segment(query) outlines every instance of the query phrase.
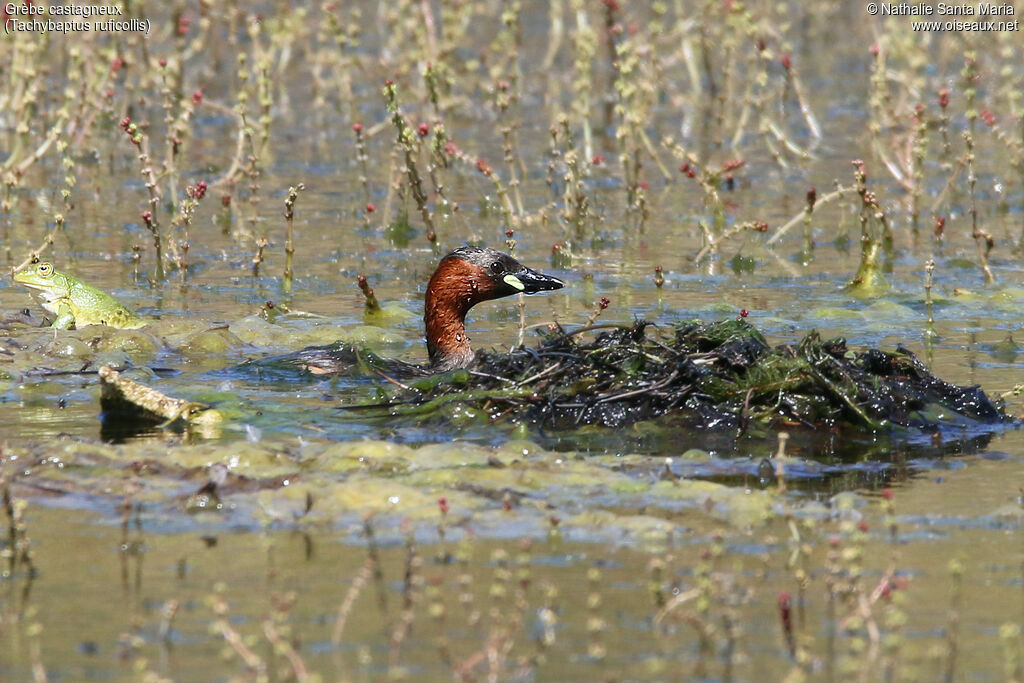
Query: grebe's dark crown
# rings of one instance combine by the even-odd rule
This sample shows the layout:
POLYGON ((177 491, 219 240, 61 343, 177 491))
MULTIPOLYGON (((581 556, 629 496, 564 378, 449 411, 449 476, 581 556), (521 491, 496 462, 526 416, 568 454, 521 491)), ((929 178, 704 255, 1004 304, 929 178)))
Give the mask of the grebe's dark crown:
POLYGON ((492 295, 496 298, 521 292, 528 294, 559 289, 564 287, 564 282, 559 279, 528 268, 509 255, 490 248, 471 246, 464 246, 454 250, 442 259, 442 264, 449 259, 456 258, 466 261, 483 271, 492 281, 496 288, 492 295))

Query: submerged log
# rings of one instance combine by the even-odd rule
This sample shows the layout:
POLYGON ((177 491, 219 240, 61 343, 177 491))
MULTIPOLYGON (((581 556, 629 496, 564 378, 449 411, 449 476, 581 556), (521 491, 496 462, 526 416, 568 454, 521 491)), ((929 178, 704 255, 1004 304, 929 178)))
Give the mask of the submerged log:
POLYGON ((127 378, 122 377, 119 372, 107 366, 102 366, 99 370, 101 385, 101 406, 104 422, 130 422, 179 428, 192 425, 207 426, 218 424, 223 420, 218 411, 203 403, 174 398, 127 378))

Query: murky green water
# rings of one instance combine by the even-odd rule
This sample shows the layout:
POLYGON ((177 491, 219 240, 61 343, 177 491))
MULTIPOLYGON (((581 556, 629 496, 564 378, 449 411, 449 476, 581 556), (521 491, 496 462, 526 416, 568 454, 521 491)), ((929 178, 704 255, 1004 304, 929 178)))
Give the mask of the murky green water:
MULTIPOLYGON (((149 5, 130 10, 157 22, 150 38, 94 36, 80 44, 87 93, 66 153, 76 180, 67 202, 59 145, 26 169, 0 215, 5 262, 13 267, 38 246, 61 212, 67 222, 44 257, 159 322, 137 331, 38 329, 43 310, 8 278, 0 284, 0 448, 18 522, 3 547, 30 547, 36 578, 19 562, 0 582, 0 676, 23 680, 35 672, 71 680, 157 675, 178 679, 300 676, 304 669, 333 679, 534 678, 544 680, 726 678, 879 676, 890 670, 921 680, 1011 677, 1020 660, 1021 586, 1020 487, 1024 437, 1018 427, 927 434, 795 433, 788 445, 784 490, 773 476, 774 429, 746 436, 681 430, 671 422, 563 433, 494 424, 467 410, 444 422, 360 420, 338 407, 375 399, 381 384, 366 378, 264 380, 235 367, 242 361, 342 339, 409 361, 423 361, 422 295, 440 255, 466 242, 507 249, 502 199, 474 163, 484 158, 511 190, 501 131, 512 120, 523 210, 514 235, 517 259, 567 281, 566 289, 525 299, 525 324, 583 326, 601 297, 611 300, 601 323, 736 317, 741 310, 775 343, 798 340, 812 328, 860 347, 909 347, 943 378, 1001 396, 1023 380, 1019 357, 1024 189, 1017 171, 1021 80, 1016 33, 913 34, 902 16, 868 21, 861 6, 750 6, 755 22, 748 33, 730 6, 670 5, 659 30, 655 8, 623 6, 615 17, 642 59, 636 84, 653 83, 641 123, 669 178, 643 148, 644 209, 628 208, 602 5, 570 12, 551 66, 543 61, 555 34, 545 3, 523 4, 521 45, 507 61, 499 2, 434 5, 440 47, 419 34, 425 4, 269 7, 255 39, 249 7, 184 8, 185 38, 176 43, 177 18, 149 5), (180 99, 203 89, 177 164, 177 193, 200 179, 212 185, 191 221, 184 277, 172 266, 164 282, 153 282, 153 240, 140 217, 148 198, 136 152, 117 123, 126 115, 146 126, 158 172, 165 148, 159 58, 169 59, 172 81, 184 54, 180 99), (215 404, 229 419, 206 434, 120 433, 100 426, 96 368, 104 363, 137 368, 127 374, 173 396, 215 404), (809 188, 852 187, 854 158, 866 160, 868 180, 892 226, 895 247, 883 264, 891 290, 873 298, 844 291, 861 260, 857 193, 812 214, 813 252, 804 251, 802 221, 772 247, 767 237, 804 209, 809 188), (393 77, 406 118, 444 129, 466 158, 438 171, 448 204, 430 192, 438 243, 431 244, 411 193, 402 203, 388 184, 407 178, 380 88, 393 77), (590 154, 604 157, 583 184, 592 216, 580 233, 563 218, 567 143, 552 158, 550 129, 566 111, 580 155, 584 145, 574 38, 582 27, 594 28, 590 154), (669 135, 711 170, 740 157, 734 187, 720 189, 728 224, 764 220, 769 234, 743 232, 722 242, 717 255, 695 263, 713 216, 702 190, 660 142, 669 135), (270 135, 256 176, 216 185, 232 165, 238 126, 232 110, 242 89, 258 132, 260 97, 269 98, 270 135), (910 219, 910 195, 884 166, 912 158, 911 117, 918 102, 928 117, 918 231, 910 219), (962 71, 971 46, 979 67, 975 108, 991 109, 998 126, 975 121, 974 201, 968 189, 963 132, 971 128, 962 71), (298 182, 293 291, 284 292, 286 191, 298 182), (438 116, 421 73, 439 59, 454 75, 438 116), (988 258, 997 281, 987 285, 972 237, 972 205, 995 246, 988 258), (800 161, 763 125, 740 114, 758 97, 763 117, 813 156, 800 161), (227 645, 212 602, 219 585, 244 647, 227 645), (816 141, 781 63, 790 54, 800 92, 824 132, 816 141), (792 592, 796 656, 789 654, 777 596, 792 592), (925 261, 934 257, 934 339, 926 336, 925 261), (352 126, 359 121, 367 140, 369 196, 364 195, 352 126), (367 316, 355 279, 365 273, 387 314, 367 316), (879 106, 870 45, 883 46, 887 99, 879 106), (891 544, 881 489, 893 488, 898 542, 891 544), (366 523, 380 544, 381 579, 371 576, 366 523), (341 49, 327 12, 361 35, 341 49), (503 115, 494 103, 508 80, 518 98, 503 115), (341 638, 331 640, 346 595, 354 601, 341 638), (956 597, 949 561, 963 563, 963 591, 956 597), (898 590, 872 595, 889 567, 898 590), (259 236, 269 239, 257 276, 252 267, 259 236), (935 92, 952 89, 946 125, 935 92), (569 240, 572 259, 554 256, 553 246, 569 240), (293 314, 260 315, 267 300, 293 314), (933 212, 946 218, 941 241, 935 236, 933 212)), ((40 119, 18 148, 21 87, 30 81, 24 41, 0 45, 10 95, 0 101, 1 149, 21 156, 38 145, 74 83, 72 42, 53 34, 41 61, 40 119)), ((475 348, 500 349, 516 343, 520 321, 515 299, 475 307, 468 322, 475 348)), ((1008 396, 1008 412, 1021 414, 1020 396, 1008 396)), ((173 217, 157 202, 165 231, 173 217)))

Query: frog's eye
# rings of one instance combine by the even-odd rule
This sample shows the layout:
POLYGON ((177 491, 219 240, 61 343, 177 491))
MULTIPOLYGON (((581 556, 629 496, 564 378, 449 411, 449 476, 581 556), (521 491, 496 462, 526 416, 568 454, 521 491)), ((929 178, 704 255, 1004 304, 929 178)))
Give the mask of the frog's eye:
POLYGON ((52 264, 48 263, 41 263, 38 267, 37 271, 40 276, 47 277, 53 274, 53 268, 52 264))

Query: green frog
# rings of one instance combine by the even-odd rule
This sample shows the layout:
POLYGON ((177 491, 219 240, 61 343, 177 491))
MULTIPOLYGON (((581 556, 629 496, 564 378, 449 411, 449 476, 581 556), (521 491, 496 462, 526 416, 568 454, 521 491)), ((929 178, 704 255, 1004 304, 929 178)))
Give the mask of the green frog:
POLYGON ((98 324, 123 329, 133 329, 141 327, 148 322, 108 294, 79 280, 72 276, 55 270, 50 262, 40 262, 13 274, 13 279, 18 283, 29 288, 33 295, 43 308, 57 316, 51 327, 62 329, 98 324))

